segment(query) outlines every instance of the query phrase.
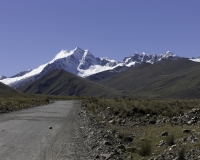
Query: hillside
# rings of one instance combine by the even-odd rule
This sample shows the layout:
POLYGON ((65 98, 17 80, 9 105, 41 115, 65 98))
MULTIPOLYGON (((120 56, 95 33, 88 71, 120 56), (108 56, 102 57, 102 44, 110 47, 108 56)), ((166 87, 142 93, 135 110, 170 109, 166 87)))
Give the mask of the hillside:
POLYGON ((99 81, 99 83, 107 86, 122 91, 126 95, 133 97, 150 97, 173 98, 200 98, 200 63, 194 62, 189 60, 185 58, 180 58, 173 60, 166 60, 158 62, 154 65, 148 64, 143 64, 128 70, 124 72, 119 73, 109 77, 103 80, 99 81))
POLYGON ((52 71, 41 78, 33 82, 27 84, 19 88, 19 90, 25 93, 41 94, 54 95, 58 95, 73 96, 71 95, 80 96, 113 96, 120 95, 119 92, 114 89, 109 88, 102 85, 98 84, 72 74, 63 70, 54 70, 52 71))
POLYGON ((108 70, 94 74, 87 77, 85 78, 87 79, 94 82, 98 82, 99 81, 107 78, 116 74, 118 74, 127 70, 133 67, 119 66, 111 70, 108 70))
POLYGON ((18 91, 0 82, 0 94, 7 93, 20 93, 18 91))

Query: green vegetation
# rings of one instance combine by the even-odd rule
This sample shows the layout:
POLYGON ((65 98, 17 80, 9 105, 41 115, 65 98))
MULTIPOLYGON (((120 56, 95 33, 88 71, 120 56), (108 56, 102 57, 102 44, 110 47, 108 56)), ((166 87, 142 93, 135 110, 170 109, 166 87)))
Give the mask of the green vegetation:
MULTIPOLYGON (((200 73, 199 71, 200 63, 196 63, 184 58, 173 60, 166 60, 152 64, 154 65, 148 64, 142 64, 127 70, 114 75, 112 75, 97 82, 99 83, 117 90, 123 92, 124 95, 131 98, 139 97, 144 98, 144 97, 149 98, 180 98, 184 99, 189 98, 200 98, 200 73)), ((103 75, 103 73, 98 73, 103 75)))
POLYGON ((98 84, 83 78, 77 76, 63 70, 54 70, 39 79, 33 82, 31 82, 19 88, 19 90, 25 93, 38 94, 54 95, 69 96, 97 96, 120 95, 120 93, 114 89, 98 84))
POLYGON ((185 149, 186 148, 182 147, 178 150, 178 156, 179 160, 185 160, 185 149))
POLYGON ((141 142, 139 152, 138 151, 139 155, 140 155, 144 157, 146 156, 150 156, 151 152, 151 145, 149 141, 147 140, 145 140, 141 142))
POLYGON ((175 139, 174 134, 170 134, 169 136, 166 136, 166 143, 170 146, 175 144, 175 139))

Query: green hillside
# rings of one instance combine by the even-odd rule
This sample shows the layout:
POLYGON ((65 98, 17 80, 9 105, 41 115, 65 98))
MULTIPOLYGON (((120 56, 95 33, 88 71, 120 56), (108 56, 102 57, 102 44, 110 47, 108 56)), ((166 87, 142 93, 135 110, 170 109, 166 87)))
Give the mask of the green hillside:
POLYGON ((109 77, 103 80, 99 81, 99 83, 107 86, 122 91, 126 95, 133 97, 150 97, 173 98, 200 98, 200 63, 194 62, 184 58, 173 60, 166 60, 158 62, 153 65, 149 64, 143 64, 136 67, 115 75, 109 77))
POLYGON ((0 95, 4 94, 5 93, 20 93, 18 91, 0 82, 0 95))
POLYGON ((114 89, 112 89, 85 79, 74 75, 68 72, 61 70, 54 70, 41 78, 31 83, 25 85, 18 89, 21 91, 25 93, 41 94, 54 95, 83 96, 114 96, 119 95, 119 92, 114 89))

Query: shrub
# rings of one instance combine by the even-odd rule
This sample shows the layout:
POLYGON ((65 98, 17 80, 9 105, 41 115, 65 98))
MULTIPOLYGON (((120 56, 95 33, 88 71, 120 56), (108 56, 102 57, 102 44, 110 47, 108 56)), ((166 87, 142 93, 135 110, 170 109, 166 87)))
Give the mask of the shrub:
POLYGON ((185 160, 185 149, 186 148, 182 147, 178 150, 178 160, 185 160))
POLYGON ((166 137, 166 143, 171 146, 172 145, 176 144, 174 143, 175 137, 174 139, 174 134, 170 134, 170 135, 166 137))
POLYGON ((146 141, 141 142, 140 146, 139 155, 144 156, 142 157, 146 156, 150 156, 151 152, 151 145, 149 141, 148 140, 144 140, 146 141))

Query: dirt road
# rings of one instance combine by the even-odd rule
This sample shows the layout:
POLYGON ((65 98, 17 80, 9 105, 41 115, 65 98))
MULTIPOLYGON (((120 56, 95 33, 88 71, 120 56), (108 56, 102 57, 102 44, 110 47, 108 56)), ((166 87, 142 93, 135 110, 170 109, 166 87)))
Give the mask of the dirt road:
POLYGON ((83 124, 77 121, 78 112, 80 111, 80 105, 78 101, 59 101, 52 104, 45 106, 36 107, 7 114, 0 115, 0 159, 5 160, 83 160, 90 159, 87 148, 82 139, 83 135, 82 132, 83 124), (53 129, 48 129, 50 125, 53 129))

